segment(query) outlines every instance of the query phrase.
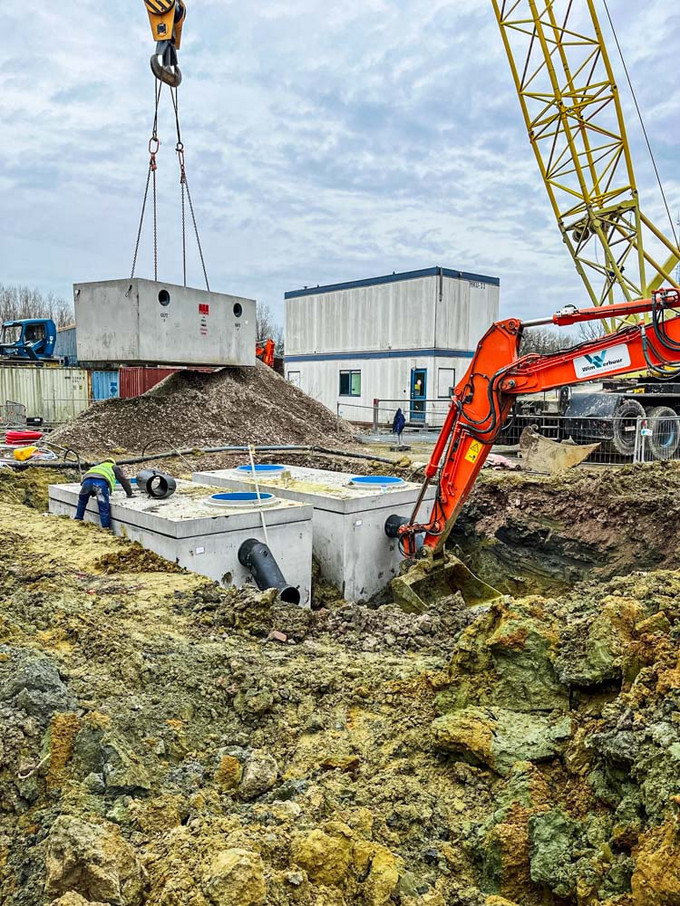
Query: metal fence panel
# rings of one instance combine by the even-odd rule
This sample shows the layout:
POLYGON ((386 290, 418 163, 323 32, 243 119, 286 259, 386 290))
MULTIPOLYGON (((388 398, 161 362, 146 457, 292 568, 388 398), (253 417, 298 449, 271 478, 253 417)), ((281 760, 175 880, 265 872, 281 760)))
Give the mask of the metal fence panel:
POLYGON ((637 419, 634 461, 640 463, 680 460, 680 419, 673 410, 669 409, 659 414, 637 419))

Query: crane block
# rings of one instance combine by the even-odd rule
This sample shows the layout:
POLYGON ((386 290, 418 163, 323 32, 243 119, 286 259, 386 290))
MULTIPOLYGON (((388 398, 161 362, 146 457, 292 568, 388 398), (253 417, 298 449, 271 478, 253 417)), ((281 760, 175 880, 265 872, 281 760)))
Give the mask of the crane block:
POLYGON ((175 22, 175 0, 144 0, 146 8, 148 13, 154 39, 158 42, 172 40, 175 22))

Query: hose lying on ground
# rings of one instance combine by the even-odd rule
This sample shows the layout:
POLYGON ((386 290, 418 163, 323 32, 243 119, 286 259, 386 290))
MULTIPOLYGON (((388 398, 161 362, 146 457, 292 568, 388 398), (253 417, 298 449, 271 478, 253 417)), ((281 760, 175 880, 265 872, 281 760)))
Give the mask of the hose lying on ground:
MULTIPOLYGON (((391 459, 365 454, 330 449, 314 446, 284 445, 275 446, 257 446, 253 449, 258 453, 285 452, 309 453, 376 462, 393 466, 395 462, 391 459)), ((129 465, 136 465, 157 460, 188 456, 193 454, 248 453, 249 446, 222 446, 218 447, 199 448, 195 447, 187 449, 167 451, 159 453, 151 453, 143 456, 118 459, 117 463, 122 466, 129 465)), ((59 470, 88 469, 99 463, 82 460, 76 450, 65 450, 65 456, 72 454, 78 458, 74 460, 65 460, 57 462, 7 463, 11 468, 18 468, 25 469, 27 465, 37 468, 59 470)))

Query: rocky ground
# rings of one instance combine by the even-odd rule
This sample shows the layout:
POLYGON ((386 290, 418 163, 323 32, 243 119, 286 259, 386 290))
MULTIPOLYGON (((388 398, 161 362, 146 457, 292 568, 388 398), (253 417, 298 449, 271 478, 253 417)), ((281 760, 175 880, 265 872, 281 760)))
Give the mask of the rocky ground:
POLYGON ((483 906, 585 904, 668 906, 680 904, 680 571, 677 556, 679 469, 658 465, 642 472, 581 473, 560 479, 530 479, 507 474, 484 476, 465 513, 455 541, 475 557, 478 570, 516 595, 488 608, 468 609, 456 598, 415 618, 392 607, 348 606, 319 581, 314 613, 281 607, 270 596, 217 588, 93 527, 44 516, 46 474, 0 475, 0 903, 10 906, 260 906, 483 906))

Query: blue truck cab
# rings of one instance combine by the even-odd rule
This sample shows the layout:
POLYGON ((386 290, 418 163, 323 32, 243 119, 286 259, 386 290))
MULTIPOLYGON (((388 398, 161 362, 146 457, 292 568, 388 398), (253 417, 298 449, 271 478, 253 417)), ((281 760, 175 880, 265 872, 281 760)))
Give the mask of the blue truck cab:
POLYGON ((2 336, 0 342, 0 358, 30 361, 44 361, 53 360, 57 334, 56 325, 51 319, 27 319, 4 322, 2 326, 2 336))

